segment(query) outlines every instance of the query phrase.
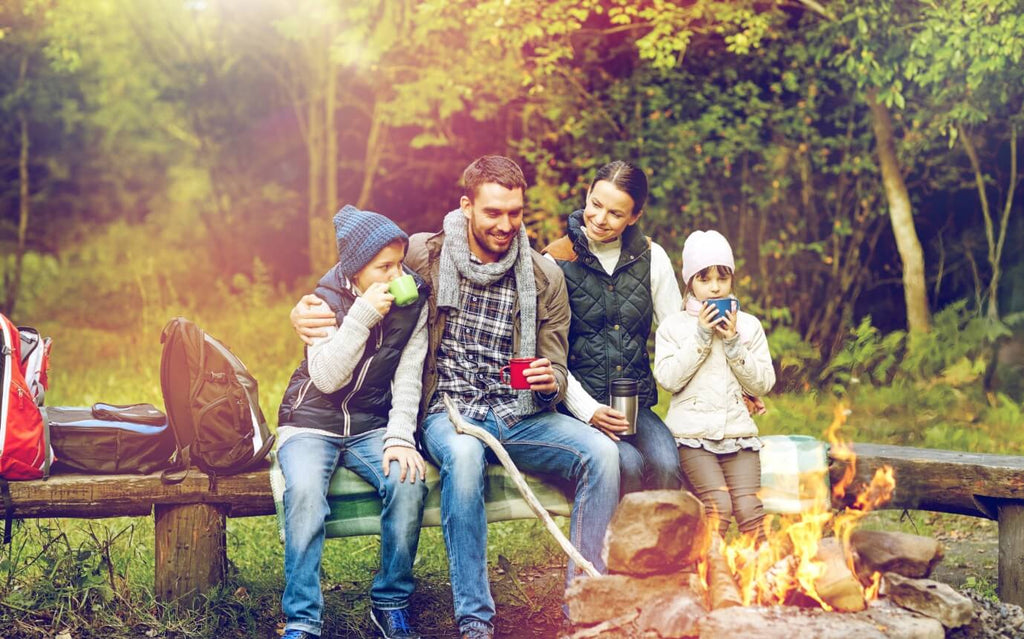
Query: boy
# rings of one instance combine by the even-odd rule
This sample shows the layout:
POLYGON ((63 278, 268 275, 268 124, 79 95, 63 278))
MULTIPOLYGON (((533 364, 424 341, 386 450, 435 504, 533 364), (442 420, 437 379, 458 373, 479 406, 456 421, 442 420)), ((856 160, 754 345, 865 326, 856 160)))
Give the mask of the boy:
POLYGON ((337 324, 308 348, 306 357, 291 378, 279 411, 278 460, 285 478, 285 590, 281 601, 287 620, 283 639, 312 639, 321 636, 323 600, 319 579, 328 506, 327 493, 330 478, 339 463, 354 471, 377 489, 384 503, 381 518, 381 567, 371 586, 371 620, 386 639, 413 639, 420 636, 412 629, 407 607, 414 586, 412 574, 426 492, 425 466, 414 440, 423 363, 427 345, 424 281, 412 272, 420 292, 419 300, 405 307, 393 306, 394 297, 388 293, 388 282, 403 274, 403 263, 409 237, 387 217, 348 205, 334 216, 339 261, 320 281, 315 293, 334 311, 337 324))

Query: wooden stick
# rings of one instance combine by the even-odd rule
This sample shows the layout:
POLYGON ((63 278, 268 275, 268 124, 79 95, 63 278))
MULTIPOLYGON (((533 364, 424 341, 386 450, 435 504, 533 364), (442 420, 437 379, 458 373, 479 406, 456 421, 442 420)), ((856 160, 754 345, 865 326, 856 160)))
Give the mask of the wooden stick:
POLYGON ((525 479, 499 441, 486 430, 468 423, 463 418, 446 392, 443 399, 450 419, 458 433, 470 435, 480 440, 494 452, 531 509, 543 522, 548 531, 552 534, 565 553, 589 576, 597 577, 601 575, 590 562, 584 558, 565 536, 547 511, 541 504, 527 484, 525 479))
POLYGON ((724 556, 721 551, 721 538, 713 534, 712 542, 707 555, 708 575, 711 609, 714 610, 743 605, 742 597, 724 556))

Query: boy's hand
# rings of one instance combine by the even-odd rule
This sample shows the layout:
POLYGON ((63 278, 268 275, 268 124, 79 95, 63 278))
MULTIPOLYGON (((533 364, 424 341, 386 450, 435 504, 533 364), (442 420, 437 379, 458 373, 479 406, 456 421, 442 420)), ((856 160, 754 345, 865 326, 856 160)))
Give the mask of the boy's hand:
POLYGON ((385 283, 373 283, 363 293, 361 297, 370 304, 381 316, 385 316, 389 311, 395 298, 388 292, 389 284, 385 283))
POLYGON ((311 345, 314 339, 326 336, 324 328, 334 326, 336 322, 335 314, 324 301, 311 293, 303 296, 290 312, 290 318, 293 328, 305 344, 311 345))
POLYGON ((524 369, 523 373, 525 378, 530 384, 530 390, 534 392, 545 394, 555 393, 558 389, 557 378, 549 360, 545 358, 540 358, 533 361, 529 368, 524 369))
POLYGON ((736 325, 737 321, 737 313, 734 311, 728 311, 726 314, 725 320, 716 325, 715 328, 719 335, 725 339, 732 339, 737 333, 736 325))
POLYGON ((402 446, 392 446, 384 450, 382 460, 383 473, 385 477, 389 476, 391 463, 393 461, 397 462, 401 471, 399 482, 405 482, 408 476, 410 483, 416 483, 417 474, 421 480, 425 482, 425 463, 419 452, 414 448, 402 446))
POLYGON ((628 430, 629 422, 624 414, 608 406, 601 406, 594 411, 589 423, 603 432, 610 438, 615 441, 619 441, 618 434, 628 430))

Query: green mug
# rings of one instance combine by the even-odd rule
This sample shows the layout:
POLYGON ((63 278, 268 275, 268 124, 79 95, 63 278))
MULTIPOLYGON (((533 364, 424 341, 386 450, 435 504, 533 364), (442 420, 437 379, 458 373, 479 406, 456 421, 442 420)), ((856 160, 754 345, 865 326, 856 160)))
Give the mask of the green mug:
POLYGON ((390 282, 388 290, 390 294, 394 296, 394 303, 400 306, 406 306, 417 301, 419 297, 416 283, 414 277, 409 274, 404 274, 390 282))

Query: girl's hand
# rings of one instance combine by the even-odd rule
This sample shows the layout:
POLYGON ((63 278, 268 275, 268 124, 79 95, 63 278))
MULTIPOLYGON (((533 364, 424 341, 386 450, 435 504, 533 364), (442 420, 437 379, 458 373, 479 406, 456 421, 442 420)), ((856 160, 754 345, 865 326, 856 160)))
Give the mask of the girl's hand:
POLYGON ((362 298, 373 306, 376 311, 383 317, 389 312, 395 297, 388 292, 388 283, 375 283, 370 285, 366 291, 362 293, 362 298))
POLYGON ((603 432, 610 438, 615 441, 619 441, 618 435, 629 429, 629 423, 625 415, 619 411, 607 406, 601 406, 594 411, 589 423, 603 432))
POLYGON ((718 323, 724 321, 719 317, 717 308, 713 305, 709 304, 706 302, 702 302, 702 307, 698 316, 699 325, 711 332, 718 323))
POLYGON ((722 338, 726 339, 730 339, 737 334, 736 324, 737 322, 737 313, 734 311, 728 311, 726 314, 725 320, 715 326, 715 329, 722 338))
POLYGON ((425 481, 425 463, 419 452, 415 448, 400 446, 392 446, 384 450, 382 458, 383 474, 389 476, 392 461, 397 462, 401 471, 399 480, 404 483, 408 477, 410 483, 415 483, 418 475, 421 481, 425 481))

